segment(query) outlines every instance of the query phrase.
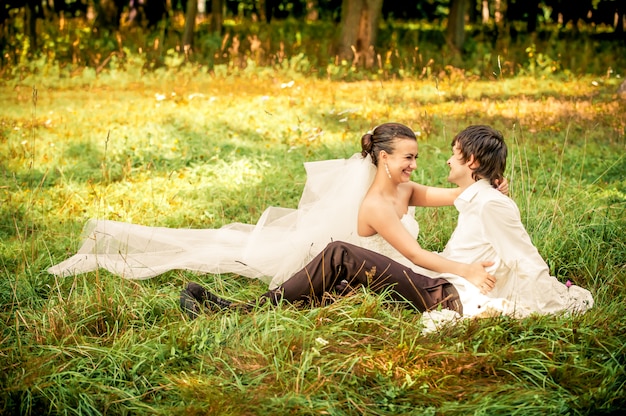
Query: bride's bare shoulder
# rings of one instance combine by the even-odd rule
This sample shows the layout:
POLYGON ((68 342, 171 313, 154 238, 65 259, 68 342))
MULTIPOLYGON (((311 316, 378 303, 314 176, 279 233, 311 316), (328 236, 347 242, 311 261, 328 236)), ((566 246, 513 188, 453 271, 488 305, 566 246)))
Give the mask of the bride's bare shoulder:
POLYGON ((382 194, 371 188, 365 195, 361 204, 360 212, 363 211, 376 210, 374 209, 380 208, 381 204, 385 204, 385 200, 382 194))
POLYGON ((383 198, 375 193, 368 193, 364 198, 359 208, 357 224, 358 232, 359 236, 370 236, 376 233, 375 223, 377 223, 382 211, 385 211, 385 202, 383 198))

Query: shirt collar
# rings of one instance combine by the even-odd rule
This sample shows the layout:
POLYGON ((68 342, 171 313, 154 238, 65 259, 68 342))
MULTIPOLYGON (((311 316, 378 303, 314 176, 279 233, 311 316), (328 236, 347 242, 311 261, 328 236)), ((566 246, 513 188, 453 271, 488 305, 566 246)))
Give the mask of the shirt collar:
POLYGON ((487 179, 481 179, 468 187, 458 196, 454 202, 455 207, 460 211, 463 207, 470 203, 478 193, 480 190, 487 188, 491 188, 491 185, 487 179))

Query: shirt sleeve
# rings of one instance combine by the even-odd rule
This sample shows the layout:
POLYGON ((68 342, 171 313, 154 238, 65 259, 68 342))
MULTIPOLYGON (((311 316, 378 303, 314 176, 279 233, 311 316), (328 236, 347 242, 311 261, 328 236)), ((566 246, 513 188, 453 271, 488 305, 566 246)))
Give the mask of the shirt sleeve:
POLYGON ((521 220, 519 209, 512 200, 506 199, 493 199, 485 202, 483 206, 480 214, 483 227, 483 234, 486 240, 492 245, 498 256, 507 266, 512 268, 517 264, 526 262, 530 259, 538 258, 539 254, 536 248, 533 244, 521 220))

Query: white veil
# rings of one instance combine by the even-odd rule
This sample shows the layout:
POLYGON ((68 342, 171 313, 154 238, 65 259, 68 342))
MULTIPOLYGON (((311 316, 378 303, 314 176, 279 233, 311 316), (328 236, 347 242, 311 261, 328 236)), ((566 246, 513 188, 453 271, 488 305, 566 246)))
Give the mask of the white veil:
POLYGON ((357 242, 358 237, 356 231, 358 209, 364 196, 373 180, 376 169, 369 158, 356 154, 350 158, 305 163, 307 180, 297 209, 270 207, 265 210, 256 224, 231 223, 218 229, 178 229, 146 226, 107 220, 89 220, 83 230, 83 242, 76 255, 48 269, 51 274, 69 276, 102 268, 128 279, 146 279, 174 269, 189 270, 201 273, 233 273, 266 281, 274 289, 305 265, 331 241, 357 242))

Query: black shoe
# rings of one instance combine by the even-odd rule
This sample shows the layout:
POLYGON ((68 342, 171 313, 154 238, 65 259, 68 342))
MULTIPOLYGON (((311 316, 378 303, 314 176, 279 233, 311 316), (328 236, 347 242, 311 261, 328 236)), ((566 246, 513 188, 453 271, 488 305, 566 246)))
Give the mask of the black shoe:
POLYGON ((183 311, 191 320, 195 319, 199 316, 200 312, 200 306, 195 298, 187 289, 183 289, 180 294, 180 306, 183 311))
POLYGON ((334 293, 340 296, 342 296, 347 295, 355 290, 355 286, 352 286, 351 283, 344 279, 343 278, 334 288, 334 293))
POLYGON ((189 282, 185 290, 187 292, 200 304, 207 304, 211 307, 216 307, 222 310, 231 308, 233 302, 225 300, 214 294, 210 292, 198 283, 193 282, 189 282))
POLYGON ((463 317, 463 306, 460 300, 458 292, 452 284, 447 284, 449 285, 444 285, 442 290, 444 298, 442 301, 442 305, 458 313, 463 317))

